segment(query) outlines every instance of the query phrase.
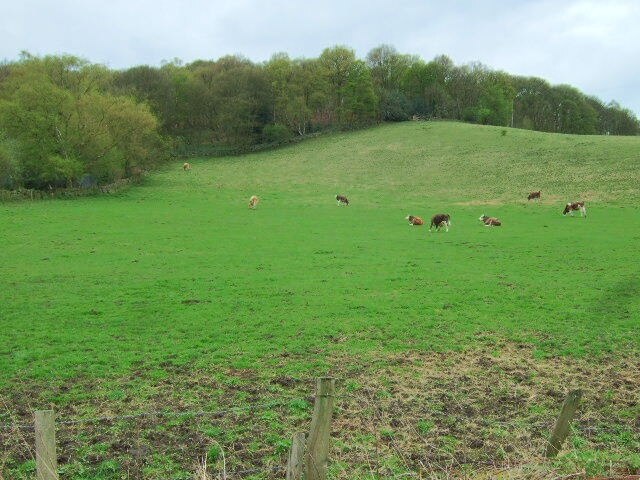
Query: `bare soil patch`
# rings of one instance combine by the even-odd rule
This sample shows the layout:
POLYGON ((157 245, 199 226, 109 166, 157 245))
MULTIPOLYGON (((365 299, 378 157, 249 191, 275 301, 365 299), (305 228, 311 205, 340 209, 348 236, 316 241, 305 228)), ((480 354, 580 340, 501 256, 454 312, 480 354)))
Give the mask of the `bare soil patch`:
MULTIPOLYGON (((359 357, 337 355, 327 359, 328 365, 318 376, 328 374, 338 378, 331 470, 333 478, 391 478, 395 475, 410 474, 416 478, 540 478, 585 478, 604 473, 620 477, 640 473, 629 455, 640 441, 639 393, 640 359, 636 356, 591 359, 560 357, 537 359, 529 346, 508 344, 494 350, 472 350, 464 352, 409 352, 392 355, 359 357), (567 392, 578 387, 585 391, 572 431, 559 460, 552 464, 542 458, 546 439, 567 392), (597 465, 585 464, 574 452, 603 451, 612 455, 605 473, 597 465)), ((194 471, 201 458, 207 453, 210 473, 221 472, 221 458, 210 458, 218 444, 225 454, 227 472, 255 470, 266 472, 263 478, 281 478, 278 466, 285 465, 289 439, 295 431, 307 431, 313 402, 314 379, 283 373, 291 363, 303 360, 295 355, 273 356, 270 367, 208 371, 167 364, 168 378, 153 381, 141 367, 129 377, 104 381, 74 379, 55 387, 58 394, 73 389, 80 392, 126 389, 127 383, 144 381, 139 391, 129 390, 124 398, 108 401, 102 396, 79 396, 78 400, 55 406, 60 421, 87 418, 92 411, 95 417, 113 417, 139 412, 157 412, 138 416, 58 425, 58 445, 61 466, 97 466, 107 460, 116 460, 131 479, 162 478, 157 458, 170 459, 171 468, 194 471)), ((29 424, 34 405, 42 405, 42 399, 51 395, 44 384, 20 383, 10 392, 3 392, 5 420, 29 424)), ((31 429, 0 429, 0 469, 5 474, 33 456, 31 429)))

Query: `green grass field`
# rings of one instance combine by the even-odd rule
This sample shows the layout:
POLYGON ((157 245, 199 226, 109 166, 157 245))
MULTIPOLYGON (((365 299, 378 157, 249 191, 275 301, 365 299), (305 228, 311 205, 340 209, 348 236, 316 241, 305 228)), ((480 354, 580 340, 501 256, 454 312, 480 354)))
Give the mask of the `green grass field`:
MULTIPOLYGON (((235 470, 284 464, 291 433, 308 425, 315 376, 336 375, 339 391, 350 394, 339 403, 331 475, 336 478, 389 478, 394 474, 429 471, 453 478, 477 478, 484 469, 518 465, 523 476, 529 464, 555 472, 606 473, 611 467, 627 472, 640 469, 640 341, 640 207, 640 139, 547 134, 445 122, 413 122, 318 138, 288 148, 241 157, 192 160, 193 171, 183 172, 178 161, 162 172, 150 175, 143 185, 110 197, 0 204, 0 423, 29 423, 32 410, 51 406, 67 419, 158 410, 211 410, 286 398, 263 413, 214 420, 187 416, 167 422, 93 424, 58 432, 66 448, 60 465, 66 479, 191 478, 198 458, 209 450, 214 465, 220 447, 235 470), (586 389, 584 404, 569 445, 553 464, 537 458, 564 395, 572 385, 586 389), (409 213, 427 218, 440 211, 452 214, 451 232, 429 233, 426 227, 409 227, 404 218, 409 213), (589 218, 561 216, 565 201, 585 199, 589 218), (501 218, 503 228, 485 228, 477 219, 483 213, 501 218), (541 203, 526 202, 527 192, 542 189, 541 203), (350 207, 336 207, 335 193, 348 195, 350 207), (262 198, 255 212, 246 207, 252 193, 262 198)), ((5 478, 31 478, 34 463, 14 429, 0 431, 7 453, 0 461, 5 478)))

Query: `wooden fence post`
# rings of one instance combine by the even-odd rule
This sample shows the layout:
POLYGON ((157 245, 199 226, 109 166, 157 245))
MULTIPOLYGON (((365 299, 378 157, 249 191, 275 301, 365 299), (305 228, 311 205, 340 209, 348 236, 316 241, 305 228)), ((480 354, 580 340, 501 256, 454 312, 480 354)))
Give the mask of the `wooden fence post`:
POLYGON ((58 480, 55 435, 55 423, 53 410, 42 410, 35 412, 35 433, 36 455, 36 468, 37 480, 58 480))
POLYGON ((335 379, 331 378, 318 378, 314 409, 305 457, 304 468, 305 480, 326 480, 326 475, 329 446, 329 440, 331 428, 331 420, 334 402, 335 390, 335 379))
POLYGON ((304 456, 304 451, 306 440, 305 434, 301 432, 298 432, 294 434, 286 472, 286 480, 302 480, 302 475, 304 456))
POLYGON ((582 396, 582 390, 576 390, 569 393, 563 404, 561 412, 555 424, 548 443, 545 455, 548 458, 552 458, 556 456, 560 450, 563 443, 569 433, 570 425, 582 396))

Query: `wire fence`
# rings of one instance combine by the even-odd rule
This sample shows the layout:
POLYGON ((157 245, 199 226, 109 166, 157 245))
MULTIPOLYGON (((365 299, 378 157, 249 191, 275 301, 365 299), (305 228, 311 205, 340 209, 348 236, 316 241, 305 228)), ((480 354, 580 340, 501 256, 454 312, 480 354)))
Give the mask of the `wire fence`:
MULTIPOLYGON (((132 420, 147 417, 164 417, 171 418, 190 417, 194 418, 207 416, 213 417, 249 411, 266 409, 285 406, 290 402, 305 399, 298 397, 290 397, 258 404, 239 406, 216 410, 189 410, 177 411, 157 410, 118 415, 108 415, 92 417, 84 417, 66 420, 57 420, 55 425, 75 425, 88 423, 113 422, 124 420, 132 420)), ((503 421, 492 419, 481 419, 480 422, 486 426, 519 427, 545 428, 550 426, 551 421, 523 422, 521 420, 503 421)), ((9 423, 0 423, 0 430, 34 430, 34 423, 9 423)), ((366 399, 352 394, 335 395, 336 399, 346 399, 359 401, 367 403, 366 399)))
POLYGON ((243 478, 247 476, 263 473, 269 473, 280 472, 285 471, 285 467, 280 465, 271 467, 263 468, 257 468, 241 470, 229 472, 225 472, 225 476, 231 478, 235 477, 239 478, 243 478))
MULTIPOLYGON (((152 418, 163 419, 177 419, 218 418, 243 414, 249 414, 253 417, 258 413, 285 406, 292 401, 301 399, 294 397, 288 398, 282 397, 264 402, 212 410, 182 410, 178 411, 156 410, 117 415, 106 415, 65 419, 61 417, 54 422, 58 435, 63 439, 61 443, 67 451, 59 455, 68 463, 71 457, 72 452, 78 449, 65 431, 64 427, 71 427, 100 424, 116 424, 117 422, 152 418)), ((23 451, 21 457, 30 458, 35 458, 35 451, 33 447, 37 433, 36 423, 27 423, 13 422, 0 424, 0 450, 3 454, 0 458, 0 479, 3 479, 3 465, 8 457, 10 448, 23 451), (13 445, 3 442, 2 437, 14 435, 16 440, 13 445), (25 432, 25 436, 19 432, 25 432)), ((285 466, 279 465, 254 468, 242 468, 233 471, 225 472, 221 478, 242 478, 260 473, 266 473, 283 471, 285 466)), ((82 434, 86 441, 91 442, 91 435, 82 434)), ((145 424, 145 428, 149 428, 149 424, 145 424)))
MULTIPOLYGON (((212 411, 204 411, 200 410, 190 411, 155 411, 141 412, 132 414, 100 416, 56 421, 56 425, 74 425, 86 423, 109 422, 113 422, 121 420, 129 420, 146 417, 190 417, 213 416, 219 416, 253 410, 265 409, 283 405, 283 402, 270 402, 262 404, 241 406, 212 411)), ((30 430, 34 429, 34 424, 6 423, 0 425, 0 429, 12 430, 19 429, 30 430)))
MULTIPOLYGON (((413 462, 410 452, 403 452, 404 445, 391 434, 385 433, 384 429, 375 430, 378 425, 386 425, 390 419, 393 424, 393 415, 398 407, 389 398, 385 408, 380 406, 378 401, 368 391, 363 394, 347 393, 331 396, 336 400, 341 400, 347 404, 338 406, 338 413, 344 417, 367 417, 365 412, 370 406, 375 406, 369 418, 365 420, 365 430, 377 436, 375 452, 363 450, 362 456, 376 457, 373 461, 369 458, 366 460, 376 465, 371 467, 373 471, 383 472, 384 478, 409 478, 421 476, 415 471, 395 472, 377 457, 383 447, 408 465, 413 462)), ((318 400, 318 395, 303 397, 277 397, 265 402, 243 405, 211 410, 182 410, 178 411, 154 410, 118 415, 108 415, 74 418, 61 418, 55 421, 55 426, 80 426, 101 423, 111 424, 116 422, 150 418, 165 419, 177 419, 218 418, 242 414, 250 416, 241 420, 246 423, 255 423, 256 414, 273 409, 291 406, 293 402, 304 402, 302 409, 308 411, 310 406, 306 401, 310 399, 318 400)), ((514 432, 528 431, 530 437, 540 436, 539 446, 546 443, 546 434, 554 424, 554 418, 533 420, 530 416, 527 420, 521 416, 525 412, 518 412, 510 420, 491 417, 477 418, 476 423, 490 432, 491 429, 502 429, 510 435, 514 432)), ((281 445, 280 453, 271 452, 266 454, 270 459, 265 465, 254 468, 241 468, 252 464, 246 460, 239 459, 231 461, 228 466, 235 467, 217 478, 243 478, 257 474, 272 475, 285 470, 284 465, 268 465, 279 457, 281 462, 285 457, 281 445)), ((0 424, 0 447, 3 433, 9 435, 21 431, 29 432, 27 437, 23 437, 23 443, 31 443, 34 437, 33 431, 37 429, 34 424, 21 422, 0 424)), ((71 457, 70 452, 79 447, 66 438, 61 444, 69 451, 64 454, 64 463, 68 463, 71 457)), ((585 431, 596 432, 599 428, 587 419, 582 422, 577 422, 577 428, 585 431)), ((425 399, 412 398, 404 401, 411 403, 419 403, 425 399)), ((445 413, 433 412, 436 418, 447 418, 445 413)), ((435 444, 425 443, 426 448, 436 449, 441 448, 435 444)), ((452 458, 452 464, 457 461, 460 465, 464 460, 452 458)), ((423 465, 417 465, 417 470, 421 471, 427 468, 423 465)), ((0 458, 0 478, 2 478, 2 458, 0 458)), ((486 460, 487 465, 497 465, 492 460, 486 460)), ((27 445, 30 455, 35 456, 31 447, 27 445)), ((241 453, 230 448, 231 455, 241 453)), ((424 440, 425 435, 419 435, 420 441, 424 440)), ((477 459, 473 462, 477 464, 483 463, 477 459)), ((414 431, 419 428, 413 425, 414 431)), ((144 428, 150 426, 144 423, 144 428)), ((118 427, 122 431, 122 426, 118 427)))

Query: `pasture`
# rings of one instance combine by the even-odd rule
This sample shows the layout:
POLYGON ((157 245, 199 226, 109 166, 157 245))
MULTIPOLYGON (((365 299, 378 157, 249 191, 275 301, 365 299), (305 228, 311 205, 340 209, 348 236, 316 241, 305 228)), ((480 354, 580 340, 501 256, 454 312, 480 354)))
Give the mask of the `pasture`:
MULTIPOLYGON (((640 253, 640 138, 556 135, 446 122, 412 122, 323 137, 278 150, 237 157, 190 160, 191 171, 177 160, 139 186, 112 196, 0 204, 0 424, 29 422, 32 410, 50 406, 68 419, 149 411, 212 410, 286 399, 265 411, 219 419, 183 417, 172 420, 79 425, 59 433, 66 448, 60 467, 66 479, 191 478, 199 458, 208 452, 214 469, 222 449, 230 470, 283 464, 293 430, 309 422, 313 377, 334 375, 344 396, 338 403, 331 470, 333 478, 387 478, 410 471, 470 479, 506 466, 569 473, 582 470, 595 474, 640 470, 640 280, 637 263, 640 253), (537 456, 567 390, 575 386, 586 389, 584 403, 568 445, 556 461, 547 465, 537 456), (449 233, 407 226, 408 213, 427 219, 439 212, 452 214, 449 233), (561 216, 565 201, 586 200, 588 218, 561 216), (500 218, 503 227, 486 229, 478 219, 481 213, 500 218), (337 208, 335 194, 347 194, 351 205, 337 208), (526 202, 527 193, 542 189, 541 202, 526 202), (261 197, 256 210, 247 209, 250 195, 261 197)), ((0 472, 7 478, 32 478, 33 462, 19 440, 0 430, 8 454, 0 458, 0 472)), ((246 478, 275 478, 266 473, 246 478)))

